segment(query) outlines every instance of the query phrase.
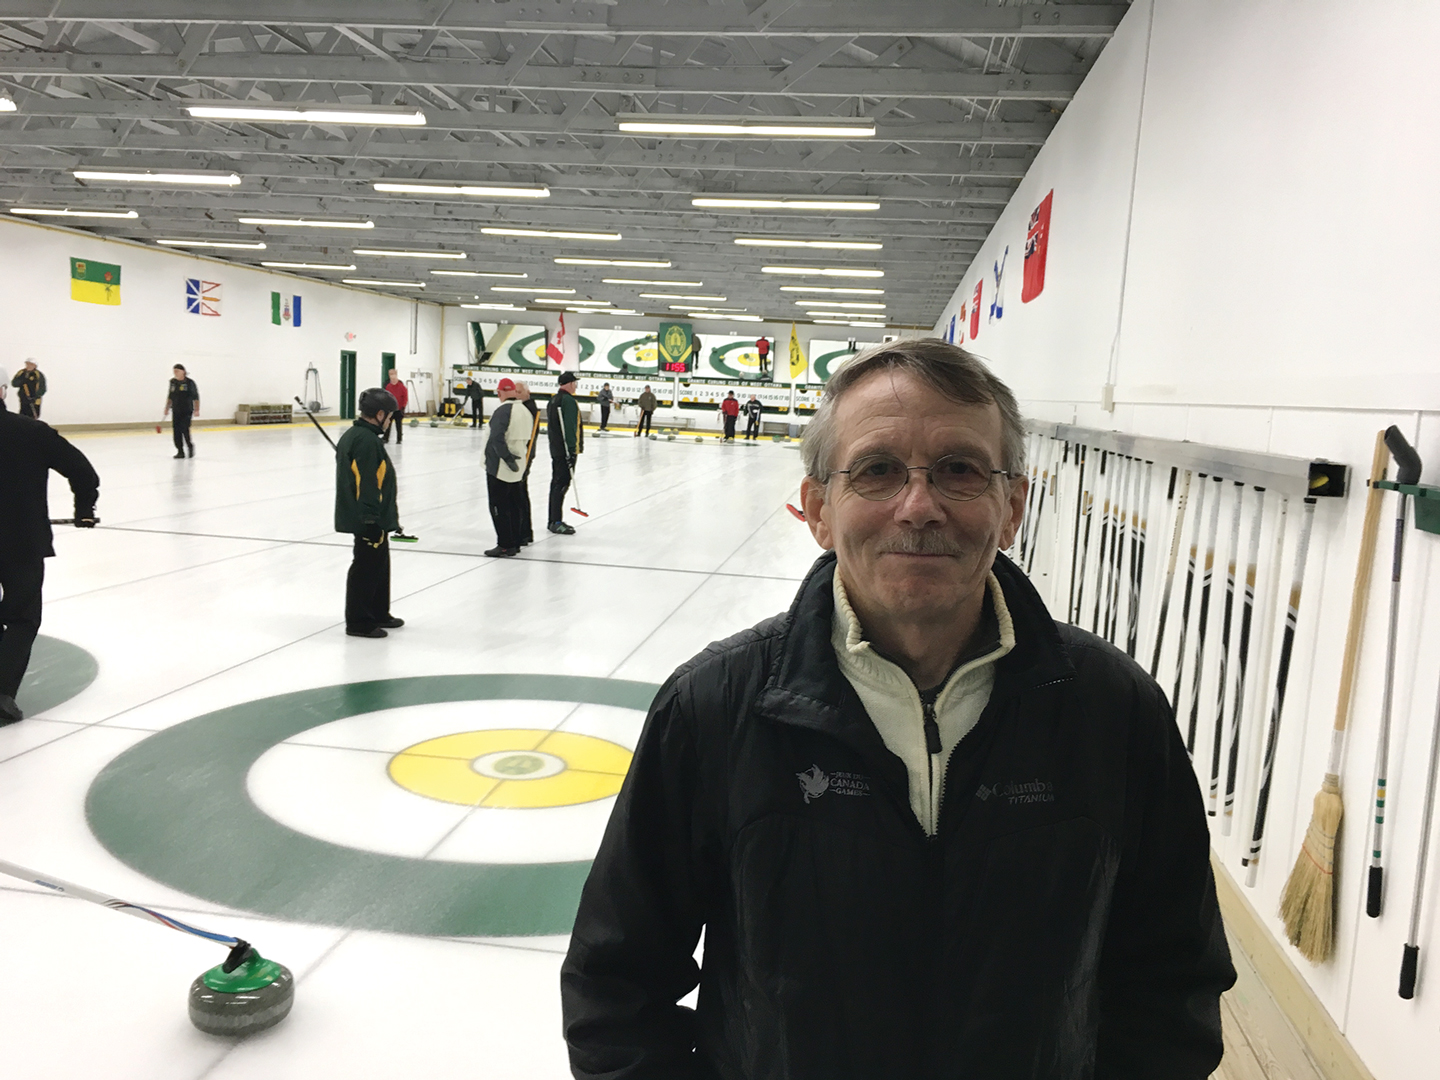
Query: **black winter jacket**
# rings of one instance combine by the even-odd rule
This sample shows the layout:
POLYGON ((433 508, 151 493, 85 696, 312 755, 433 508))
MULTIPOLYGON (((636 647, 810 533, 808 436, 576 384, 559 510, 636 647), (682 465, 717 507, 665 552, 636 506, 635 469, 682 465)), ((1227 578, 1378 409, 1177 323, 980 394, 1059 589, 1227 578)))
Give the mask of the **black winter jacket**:
POLYGON ((55 555, 48 506, 48 472, 53 469, 67 478, 74 495, 74 517, 85 517, 93 514, 98 497, 99 478, 84 454, 46 423, 11 412, 0 402, 0 562, 19 564, 55 555))
POLYGON ((1003 555, 994 565, 1015 624, 1016 648, 998 662, 990 705, 950 758, 937 836, 928 838, 910 809, 904 765, 886 747, 835 659, 831 641, 833 555, 812 569, 789 612, 712 647, 674 673, 657 695, 585 889, 562 978, 565 1030, 576 1077, 855 1080, 1204 1080, 1222 1058, 1218 996, 1234 982, 1208 858, 1208 834, 1199 789, 1162 691, 1133 661, 1090 633, 1055 623, 1027 580, 1003 555), (699 982, 697 1011, 675 1004, 699 982), (691 958, 704 928, 703 971, 691 958))

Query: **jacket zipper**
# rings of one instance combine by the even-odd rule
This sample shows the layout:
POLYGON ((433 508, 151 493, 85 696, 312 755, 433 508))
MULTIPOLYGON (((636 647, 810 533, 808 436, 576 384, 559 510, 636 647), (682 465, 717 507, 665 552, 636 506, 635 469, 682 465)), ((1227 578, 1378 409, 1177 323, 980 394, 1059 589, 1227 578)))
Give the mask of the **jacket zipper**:
POLYGON ((933 835, 938 835, 938 827, 940 811, 940 799, 943 795, 943 776, 941 792, 937 793, 935 789, 935 768, 937 757, 943 752, 935 705, 938 696, 939 688, 920 694, 922 709, 923 724, 927 753, 927 776, 928 792, 932 805, 931 811, 934 830, 933 835))

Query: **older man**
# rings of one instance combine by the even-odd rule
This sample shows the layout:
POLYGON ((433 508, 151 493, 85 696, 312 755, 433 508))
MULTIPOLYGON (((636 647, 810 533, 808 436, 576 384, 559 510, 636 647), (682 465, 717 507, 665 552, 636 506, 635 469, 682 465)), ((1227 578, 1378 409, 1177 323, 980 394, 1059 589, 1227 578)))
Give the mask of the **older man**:
POLYGON ((1201 797, 1162 691, 1136 664, 1096 637, 1054 621, 1024 575, 998 551, 1012 542, 1025 505, 1024 434, 1013 394, 963 349, 929 339, 886 345, 857 357, 833 378, 804 442, 803 507, 823 555, 801 586, 791 611, 712 647, 679 669, 658 693, 584 892, 562 980, 566 1033, 576 1077, 874 1078, 1203 1080, 1222 1057, 1218 997, 1234 980, 1216 902, 1201 797), (698 1009, 677 1004, 698 983, 698 1009), (704 930, 703 968, 692 958, 704 930))
POLYGON ((501 403, 492 413, 484 455, 489 507, 497 538, 496 546, 483 552, 487 557, 509 557, 518 554, 523 541, 526 526, 522 502, 526 472, 533 452, 535 424, 530 413, 518 399, 517 384, 509 378, 501 378, 497 386, 497 396, 501 403))

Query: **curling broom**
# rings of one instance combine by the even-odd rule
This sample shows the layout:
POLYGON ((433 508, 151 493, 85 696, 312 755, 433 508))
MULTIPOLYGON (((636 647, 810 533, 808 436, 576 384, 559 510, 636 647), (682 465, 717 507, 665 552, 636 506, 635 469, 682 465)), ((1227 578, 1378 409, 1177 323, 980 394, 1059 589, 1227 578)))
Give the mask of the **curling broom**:
POLYGON ((1334 950, 1334 848, 1343 813, 1340 775, 1355 674, 1365 616, 1380 521, 1382 491, 1373 485, 1384 478, 1389 455, 1383 430, 1376 437, 1343 657, 1329 760, 1322 786, 1314 799, 1312 816, 1293 869, 1282 892, 1280 911, 1290 942, 1312 963, 1324 962, 1334 950))

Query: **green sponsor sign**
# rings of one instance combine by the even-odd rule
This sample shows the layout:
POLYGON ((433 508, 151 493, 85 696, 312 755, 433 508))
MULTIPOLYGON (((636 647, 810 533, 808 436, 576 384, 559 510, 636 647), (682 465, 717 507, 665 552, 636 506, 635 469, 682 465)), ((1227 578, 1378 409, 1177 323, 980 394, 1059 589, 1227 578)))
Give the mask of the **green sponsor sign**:
POLYGON ((692 324, 663 322, 659 326, 657 345, 658 349, 658 371, 665 373, 687 374, 694 365, 692 324))

